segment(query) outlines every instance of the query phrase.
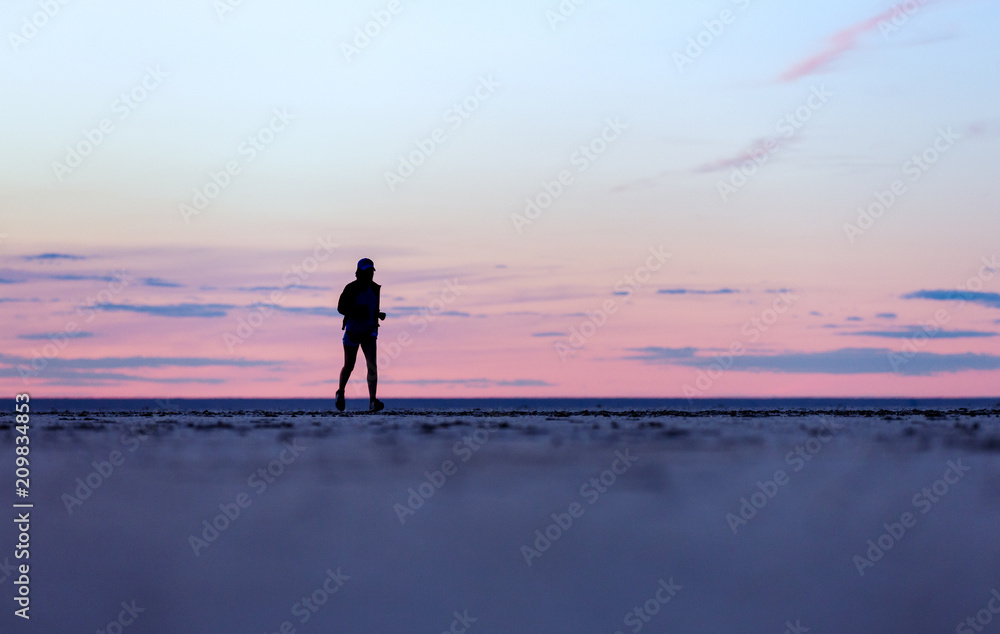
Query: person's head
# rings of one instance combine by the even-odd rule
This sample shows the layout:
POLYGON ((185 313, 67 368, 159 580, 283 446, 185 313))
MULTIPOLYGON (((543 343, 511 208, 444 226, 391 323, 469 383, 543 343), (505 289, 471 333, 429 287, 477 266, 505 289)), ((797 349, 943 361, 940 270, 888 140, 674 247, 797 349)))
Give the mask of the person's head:
POLYGON ((374 275, 375 270, 374 265, 372 260, 368 258, 363 258, 357 263, 356 278, 360 280, 372 280, 374 275))

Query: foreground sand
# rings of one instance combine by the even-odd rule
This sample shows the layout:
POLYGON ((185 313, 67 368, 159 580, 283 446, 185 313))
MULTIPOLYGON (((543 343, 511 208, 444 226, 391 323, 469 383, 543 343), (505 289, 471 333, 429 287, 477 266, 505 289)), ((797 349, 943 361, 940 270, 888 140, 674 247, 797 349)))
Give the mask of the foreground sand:
MULTIPOLYGON (((953 632, 967 618, 992 619, 984 631, 1000 631, 1000 615, 989 612, 991 594, 1000 584, 1000 410, 968 412, 765 412, 462 412, 335 416, 328 413, 78 414, 36 416, 34 434, 33 616, 30 629, 14 618, 12 601, 5 598, 0 632, 234 632, 469 633, 760 632, 953 632)), ((15 535, 8 519, 0 530, 3 545, 12 544, 15 535)), ((13 444, 10 427, 0 429, 5 455, 13 444)), ((8 574, 0 585, 10 598, 14 579, 8 574)))

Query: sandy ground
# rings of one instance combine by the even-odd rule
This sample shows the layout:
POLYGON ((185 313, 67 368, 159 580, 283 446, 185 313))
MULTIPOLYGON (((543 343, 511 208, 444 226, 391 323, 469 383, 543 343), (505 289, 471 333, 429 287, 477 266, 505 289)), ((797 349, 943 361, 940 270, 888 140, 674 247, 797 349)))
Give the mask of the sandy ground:
MULTIPOLYGON (((1000 631, 1000 548, 1000 411, 790 412, 461 412, 336 416, 319 412, 37 414, 33 426, 31 627, 13 615, 15 531, 9 518, 0 517, 2 632, 325 633, 607 633, 957 632, 968 617, 983 631, 1000 631)), ((0 483, 13 488, 10 417, 0 429, 4 458, 0 483)))

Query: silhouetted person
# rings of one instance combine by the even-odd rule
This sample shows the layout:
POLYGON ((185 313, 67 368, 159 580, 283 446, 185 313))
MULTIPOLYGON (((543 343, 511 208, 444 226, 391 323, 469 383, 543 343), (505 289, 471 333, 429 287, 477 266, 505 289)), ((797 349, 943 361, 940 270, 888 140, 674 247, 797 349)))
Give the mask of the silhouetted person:
POLYGON ((345 408, 345 398, 344 391, 355 365, 359 346, 363 351, 367 366, 367 378, 370 400, 370 411, 375 412, 384 409, 384 404, 376 398, 377 382, 377 345, 378 320, 385 320, 385 313, 380 312, 380 286, 373 281, 375 269, 372 260, 364 258, 357 263, 356 280, 346 286, 338 301, 338 312, 344 315, 342 328, 345 332, 343 339, 345 362, 340 374, 339 388, 336 394, 336 408, 343 412, 345 408))

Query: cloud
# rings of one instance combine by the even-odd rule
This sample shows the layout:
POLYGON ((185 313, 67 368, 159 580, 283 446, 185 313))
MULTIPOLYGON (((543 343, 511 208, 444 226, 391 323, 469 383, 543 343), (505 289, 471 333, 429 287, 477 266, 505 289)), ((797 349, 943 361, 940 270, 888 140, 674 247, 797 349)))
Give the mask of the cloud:
POLYGON ((179 288, 183 287, 183 285, 178 283, 169 282, 157 277, 148 277, 141 280, 143 285, 152 287, 179 288))
POLYGON ((75 338, 89 338, 95 336, 90 332, 77 331, 79 332, 62 332, 57 334, 53 333, 43 333, 21 334, 16 336, 20 339, 29 340, 44 340, 55 339, 60 340, 66 338, 74 339, 75 338))
POLYGON ((710 173, 730 170, 741 166, 748 162, 754 162, 762 157, 768 157, 787 145, 794 143, 798 140, 781 137, 757 139, 751 143, 749 148, 729 157, 704 164, 694 169, 693 173, 710 173))
POLYGON ((875 317, 882 319, 888 319, 892 320, 897 318, 897 314, 895 313, 887 312, 889 313, 878 313, 875 317))
POLYGON ((27 280, 15 280, 7 278, 0 278, 0 284, 16 284, 23 283, 27 280))
POLYGON ((849 316, 844 320, 854 322, 859 322, 863 321, 863 318, 858 316, 849 316))
MULTIPOLYGON (((219 384, 224 383, 225 379, 208 377, 204 378, 182 377, 146 377, 113 372, 86 372, 55 369, 51 370, 47 369, 42 373, 32 379, 46 385, 63 386, 98 386, 110 382, 138 382, 168 384, 184 384, 188 383, 207 384, 219 384)), ((11 368, 0 368, 0 377, 11 377, 20 376, 18 372, 11 368)))
MULTIPOLYGON (((941 354, 925 352, 906 354, 883 348, 844 348, 835 350, 816 352, 790 352, 766 355, 755 354, 736 357, 728 371, 750 372, 827 374, 836 375, 898 373, 911 376, 927 376, 942 373, 953 373, 975 370, 1000 370, 1000 356, 985 354, 941 354)), ((690 349, 645 348, 636 350, 641 354, 624 358, 660 365, 676 365, 701 368, 722 363, 713 356, 685 354, 690 349)))
MULTIPOLYGON (((225 317, 233 310, 241 308, 273 310, 292 314, 311 315, 338 318, 342 317, 335 308, 326 306, 308 307, 285 306, 264 302, 257 302, 246 306, 241 306, 230 304, 207 304, 185 303, 165 305, 140 305, 104 303, 94 305, 94 309, 106 311, 133 312, 165 317, 188 318, 188 317, 205 318, 225 317)), ((445 311, 434 315, 448 315, 469 316, 468 314, 445 311)))
POLYGON ((234 289, 243 292, 265 292, 291 290, 306 290, 327 291, 332 290, 332 287, 326 286, 305 285, 291 284, 293 285, 281 286, 266 286, 238 287, 234 289))
POLYGON ((87 259, 86 256, 56 253, 42 253, 42 254, 23 256, 23 259, 27 261, 48 261, 63 260, 78 261, 87 259))
POLYGON ((677 288, 673 289, 661 289, 657 291, 658 294, 679 295, 724 295, 740 293, 742 291, 726 288, 711 290, 687 289, 681 288, 677 288))
POLYGON ((424 379, 402 380, 390 380, 380 381, 380 383, 385 383, 426 386, 433 385, 444 385, 472 387, 547 387, 556 385, 546 381, 531 379, 493 380, 482 378, 476 379, 424 379))
MULTIPOLYGON (((797 63, 780 75, 779 82, 790 82, 819 72, 844 55, 855 49, 859 46, 859 37, 878 28, 880 23, 891 19, 899 9, 894 6, 872 17, 854 24, 835 33, 829 38, 825 49, 820 52, 797 63)), ((925 0, 929 2, 934 0, 925 0)))
POLYGON ((83 281, 85 280, 110 282, 115 281, 116 278, 110 276, 75 274, 55 274, 46 276, 49 279, 61 281, 83 281))
POLYGON ((169 305, 137 305, 104 303, 94 305, 94 309, 111 312, 117 311, 128 312, 134 312, 166 317, 225 317, 229 311, 237 306, 226 304, 201 304, 185 303, 169 305))
MULTIPOLYGON (((47 360, 46 370, 51 369, 111 369, 134 368, 193 367, 281 367, 285 362, 272 360, 258 360, 197 357, 155 357, 133 356, 129 357, 67 358, 57 357, 47 360)), ((25 357, 0 353, 0 362, 15 366, 21 365, 30 367, 33 360, 25 357)))
POLYGON ((546 381, 533 379, 516 379, 514 380, 505 380, 495 381, 493 385, 505 387, 550 387, 556 385, 546 381))
POLYGON ((471 317, 470 313, 458 311, 435 311, 425 306, 397 306, 387 309, 387 312, 394 313, 401 315, 420 315, 431 314, 435 316, 471 317))
POLYGON ((1000 308, 1000 294, 957 290, 921 290, 903 296, 903 299, 924 299, 938 301, 965 301, 980 304, 991 307, 1000 308))
POLYGON ((8 365, 0 369, 0 377, 21 377, 23 373, 28 379, 50 385, 75 386, 96 386, 112 382, 139 382, 169 384, 197 383, 202 384, 222 384, 226 379, 215 377, 149 377, 113 371, 120 370, 147 368, 237 367, 267 367, 271 369, 282 369, 283 361, 186 357, 116 357, 67 359, 59 357, 46 360, 46 365, 36 371, 32 367, 32 359, 0 353, 0 362, 8 365))
POLYGON ((842 332, 837 334, 844 336, 861 336, 891 338, 907 338, 922 337, 947 339, 962 338, 980 338, 997 336, 996 332, 964 330, 939 330, 935 331, 926 329, 920 326, 909 325, 902 330, 884 331, 872 331, 842 332))
POLYGON ((563 332, 557 332, 553 331, 551 332, 540 332, 531 334, 532 337, 560 337, 565 336, 569 333, 563 332))
POLYGON ((290 307, 262 303, 252 305, 252 307, 263 306, 284 312, 296 314, 301 314, 340 318, 343 317, 335 307, 290 307))
POLYGON ((674 362, 680 359, 694 359, 698 350, 692 347, 678 348, 671 348, 650 346, 641 348, 630 348, 627 350, 639 353, 638 355, 628 356, 624 358, 634 360, 641 360, 650 363, 674 362))

